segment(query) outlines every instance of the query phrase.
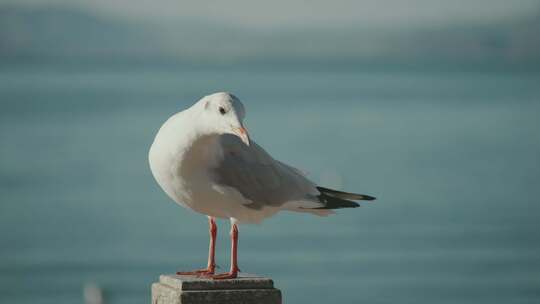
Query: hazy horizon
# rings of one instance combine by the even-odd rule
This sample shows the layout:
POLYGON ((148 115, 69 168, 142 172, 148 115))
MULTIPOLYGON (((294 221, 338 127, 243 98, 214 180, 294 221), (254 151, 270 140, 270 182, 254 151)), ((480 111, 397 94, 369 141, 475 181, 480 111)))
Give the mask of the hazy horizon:
POLYGON ((493 0, 446 1, 442 0, 410 0, 406 1, 390 0, 378 1, 374 0, 354 1, 343 0, 330 2, 317 0, 307 3, 299 0, 289 1, 282 0, 263 3, 241 0, 223 2, 217 1, 208 2, 163 0, 158 2, 150 2, 142 0, 89 1, 85 0, 51 0, 47 1, 25 0, 20 1, 2 0, 0 4, 23 5, 27 7, 46 7, 52 5, 86 9, 105 16, 144 20, 157 23, 174 21, 180 19, 198 20, 216 24, 222 24, 253 29, 292 28, 336 28, 359 27, 392 29, 401 28, 415 28, 459 25, 464 24, 481 25, 502 23, 531 17, 540 14, 540 0, 519 0, 515 1, 493 0))
POLYGON ((388 0, 381 4, 372 0, 359 2, 345 1, 329 4, 319 1, 307 5, 300 2, 269 4, 255 6, 248 1, 218 2, 203 4, 196 2, 178 3, 170 0, 149 4, 143 1, 25 1, 0 1, 0 63, 50 62, 105 64, 123 62, 131 64, 142 62, 154 64, 159 62, 197 64, 250 64, 254 63, 290 65, 341 65, 350 66, 356 64, 410 65, 511 66, 536 70, 540 64, 540 1, 522 0, 513 2, 480 0, 451 2, 415 0, 405 2, 388 0))

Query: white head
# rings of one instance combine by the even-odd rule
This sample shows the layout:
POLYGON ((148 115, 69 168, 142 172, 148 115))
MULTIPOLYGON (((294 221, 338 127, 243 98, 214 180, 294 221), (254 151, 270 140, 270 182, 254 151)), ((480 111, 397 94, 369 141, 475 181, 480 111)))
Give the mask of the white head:
POLYGON ((245 114, 245 109, 243 105, 237 97, 227 92, 219 92, 204 97, 196 103, 201 109, 201 114, 200 118, 203 123, 205 133, 230 134, 238 136, 245 144, 249 146, 249 134, 244 126, 243 121, 245 114))

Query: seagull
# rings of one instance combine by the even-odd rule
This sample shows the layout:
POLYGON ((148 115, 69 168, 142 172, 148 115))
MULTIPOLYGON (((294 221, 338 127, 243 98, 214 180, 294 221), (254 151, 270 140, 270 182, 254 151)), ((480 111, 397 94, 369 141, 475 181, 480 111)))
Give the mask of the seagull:
POLYGON ((149 164, 154 178, 165 193, 179 205, 208 216, 210 239, 207 268, 177 273, 179 275, 194 275, 217 279, 232 279, 238 276, 239 270, 237 258, 238 238, 238 223, 259 223, 281 211, 290 211, 325 216, 333 213, 333 209, 360 207, 356 200, 375 200, 373 196, 339 191, 319 186, 307 178, 301 171, 273 158, 261 147, 250 138, 244 124, 245 108, 241 101, 231 93, 219 92, 204 97, 187 109, 173 115, 161 126, 149 150, 149 164), (215 274, 215 250, 217 229, 216 218, 229 219, 231 224, 231 259, 229 272, 219 274, 215 274))

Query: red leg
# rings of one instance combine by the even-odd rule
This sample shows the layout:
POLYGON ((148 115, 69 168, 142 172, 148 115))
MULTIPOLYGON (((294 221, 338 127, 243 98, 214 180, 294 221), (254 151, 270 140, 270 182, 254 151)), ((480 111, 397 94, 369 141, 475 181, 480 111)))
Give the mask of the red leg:
POLYGON ((238 276, 239 269, 237 259, 238 237, 238 228, 235 222, 232 222, 230 236, 231 234, 231 267, 229 272, 210 276, 213 279, 232 279, 238 276))
POLYGON ((215 266, 216 268, 215 259, 215 248, 217 233, 217 226, 214 217, 208 217, 209 221, 209 227, 210 241, 209 248, 208 261, 207 268, 193 271, 181 272, 177 272, 177 275, 211 275, 215 273, 215 266))

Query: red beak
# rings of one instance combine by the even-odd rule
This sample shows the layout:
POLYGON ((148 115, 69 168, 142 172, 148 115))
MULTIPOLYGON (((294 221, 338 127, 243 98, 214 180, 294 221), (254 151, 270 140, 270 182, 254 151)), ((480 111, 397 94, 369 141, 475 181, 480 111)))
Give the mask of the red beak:
POLYGON ((248 132, 247 131, 244 127, 240 127, 240 128, 235 129, 235 134, 248 146, 250 145, 250 141, 248 132))

